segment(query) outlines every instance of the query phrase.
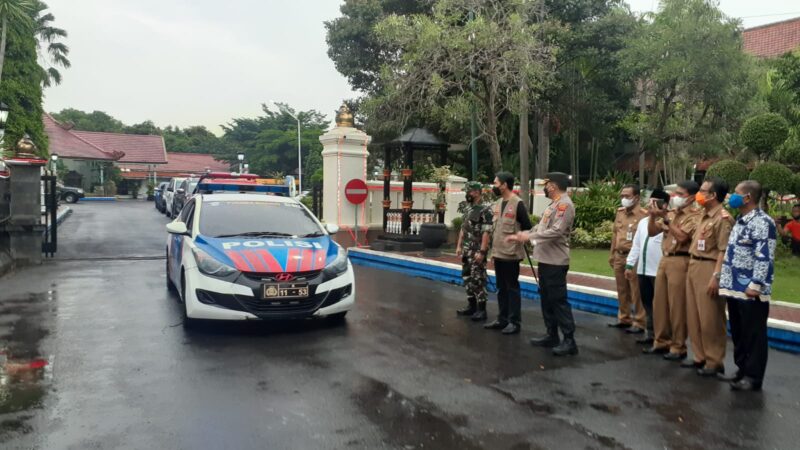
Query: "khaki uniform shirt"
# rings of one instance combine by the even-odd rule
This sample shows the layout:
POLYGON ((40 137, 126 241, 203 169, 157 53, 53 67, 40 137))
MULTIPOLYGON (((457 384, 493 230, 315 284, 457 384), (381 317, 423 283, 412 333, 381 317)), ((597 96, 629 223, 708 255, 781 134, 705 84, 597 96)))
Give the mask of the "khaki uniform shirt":
POLYGON ((632 208, 630 211, 626 208, 622 207, 617 210, 614 227, 612 242, 612 253, 619 253, 626 254, 630 252, 633 243, 633 239, 640 221, 648 215, 647 210, 637 207, 632 208))
POLYGON ((551 203, 545 210, 539 223, 530 236, 531 241, 534 245, 533 258, 539 262, 552 265, 569 266, 569 240, 575 215, 574 205, 569 196, 565 193, 551 203))
POLYGON ((525 254, 523 244, 518 242, 505 242, 506 237, 517 233, 521 230, 521 226, 517 219, 517 213, 518 205, 521 200, 518 196, 514 195, 508 201, 504 209, 501 211, 503 199, 501 198, 496 201, 492 209, 494 228, 492 236, 492 257, 502 260, 516 261, 520 261, 525 258, 525 254))
POLYGON ((726 251, 734 220, 721 203, 709 210, 705 210, 695 231, 691 244, 689 252, 693 256, 706 259, 717 260, 720 254, 726 251))
MULTIPOLYGON (((678 211, 669 211, 668 218, 671 224, 673 224, 689 235, 693 235, 695 231, 702 213, 701 210, 692 206, 688 206, 678 211)), ((676 253, 688 253, 691 243, 691 239, 681 245, 668 229, 661 219, 657 222, 664 230, 664 234, 662 242, 662 250, 664 255, 668 255, 676 253)))

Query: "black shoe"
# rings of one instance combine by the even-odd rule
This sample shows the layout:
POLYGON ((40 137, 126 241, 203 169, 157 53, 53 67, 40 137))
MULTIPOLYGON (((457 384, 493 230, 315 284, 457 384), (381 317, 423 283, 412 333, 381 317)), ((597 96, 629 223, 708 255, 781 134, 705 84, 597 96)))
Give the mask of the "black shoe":
POLYGON ((737 381, 731 383, 731 389, 735 391, 761 391, 761 382, 756 382, 746 377, 745 377, 737 381))
POLYGON ((724 367, 714 368, 705 368, 705 367, 697 370, 697 375, 704 377, 716 377, 718 373, 723 373, 724 375, 724 367))
POLYGON ((703 368, 705 365, 705 361, 701 361, 699 362, 688 359, 686 359, 680 363, 680 367, 684 368, 697 369, 703 368))
POLYGON ((638 344, 651 344, 654 342, 654 338, 648 333, 645 334, 645 335, 635 340, 638 344))
POLYGON ((509 323, 506 327, 502 329, 501 333, 505 335, 508 335, 517 334, 520 332, 521 328, 520 326, 512 323, 509 323))
POLYGON ((479 309, 469 318, 473 321, 478 322, 485 322, 487 319, 487 314, 485 310, 485 305, 483 309, 479 309))
POLYGON ((625 330, 626 333, 631 334, 641 334, 645 332, 643 329, 636 326, 633 326, 625 330))
POLYGON ((500 320, 496 320, 488 324, 485 324, 484 327, 485 329, 500 330, 504 329, 508 324, 509 323, 498 321, 500 320))
POLYGON ((533 338, 529 340, 530 344, 534 346, 538 346, 548 348, 552 348, 557 346, 560 344, 560 340, 557 334, 554 335, 548 334, 542 336, 533 338))
POLYGON ((717 379, 721 381, 728 382, 736 382, 740 381, 743 377, 744 376, 739 373, 738 372, 732 375, 727 375, 723 373, 718 373, 717 375, 717 379))
POLYGON ((642 349, 642 353, 656 355, 669 353, 669 348, 663 347, 664 348, 649 347, 647 348, 642 349))
POLYGON ((685 353, 679 353, 681 354, 675 353, 670 352, 663 355, 663 359, 670 361, 680 361, 686 358, 687 354, 685 353))
POLYGON ((616 322, 618 323, 613 323, 607 324, 608 327, 622 329, 626 329, 631 327, 631 324, 621 323, 623 322, 616 322))
POLYGON ((474 314, 477 310, 476 305, 476 300, 473 298, 469 298, 468 300, 468 304, 469 305, 464 308, 457 310, 457 315, 460 316, 470 316, 474 314))
POLYGON ((575 341, 572 337, 565 337, 563 341, 557 346, 552 349, 553 355, 557 356, 578 355, 578 348, 575 341))

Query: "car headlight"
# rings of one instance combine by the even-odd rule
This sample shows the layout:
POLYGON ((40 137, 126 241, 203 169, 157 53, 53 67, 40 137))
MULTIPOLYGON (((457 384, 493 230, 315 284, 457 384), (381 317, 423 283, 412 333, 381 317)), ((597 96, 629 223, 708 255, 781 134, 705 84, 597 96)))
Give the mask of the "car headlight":
POLYGON ((337 256, 333 262, 324 269, 325 273, 330 276, 337 276, 344 272, 348 269, 348 262, 347 251, 342 247, 337 244, 338 250, 337 256))
POLYGON ((77 191, 80 194, 84 194, 84 190, 80 188, 78 188, 77 191))
POLYGON ((192 251, 196 261, 199 270, 204 274, 217 277, 226 277, 237 272, 237 270, 229 266, 218 261, 205 252, 197 248, 193 248, 192 251))

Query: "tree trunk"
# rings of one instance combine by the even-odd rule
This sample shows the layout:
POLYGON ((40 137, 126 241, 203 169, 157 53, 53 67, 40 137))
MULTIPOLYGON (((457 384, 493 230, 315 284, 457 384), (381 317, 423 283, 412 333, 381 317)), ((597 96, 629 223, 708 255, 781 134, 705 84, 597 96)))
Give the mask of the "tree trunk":
POLYGON ((7 42, 7 17, 4 16, 2 19, 2 31, 0 31, 0 83, 2 80, 2 74, 4 66, 4 62, 6 50, 7 42))
MULTIPOLYGON (((643 187, 646 185, 645 180, 645 170, 646 156, 644 146, 644 138, 640 136, 639 143, 639 185, 643 187)), ((646 103, 647 99, 646 86, 646 82, 642 81, 640 92, 640 96, 639 100, 640 104, 640 111, 643 116, 646 112, 646 103)))
POLYGON ((498 120, 496 114, 496 106, 495 104, 496 94, 490 90, 487 95, 487 101, 485 105, 486 109, 486 140, 489 147, 493 169, 496 173, 502 170, 502 158, 497 131, 498 125, 498 120))
POLYGON ((519 131, 520 173, 521 197, 525 203, 526 207, 530 208, 530 183, 529 158, 530 154, 529 141, 528 118, 527 98, 523 94, 522 109, 519 118, 519 131))
POLYGON ((550 121, 549 114, 548 114, 540 110, 537 115, 538 130, 538 148, 537 153, 536 178, 542 179, 549 170, 549 162, 550 142, 549 135, 550 121))

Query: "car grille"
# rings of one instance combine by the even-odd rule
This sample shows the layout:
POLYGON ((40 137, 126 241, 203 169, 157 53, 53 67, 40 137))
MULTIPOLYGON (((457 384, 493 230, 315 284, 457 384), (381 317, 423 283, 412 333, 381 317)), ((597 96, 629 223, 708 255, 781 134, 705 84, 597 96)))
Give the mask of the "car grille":
MULTIPOLYGON (((281 274, 279 273, 245 273, 244 276, 248 279, 257 283, 268 282, 274 282, 279 281, 274 278, 281 274)), ((298 272, 294 272, 290 273, 295 277, 292 281, 308 281, 313 279, 320 275, 321 270, 314 270, 316 271, 298 272)))
POLYGON ((352 284, 347 286, 322 293, 313 295, 307 299, 290 299, 275 301, 266 301, 257 297, 241 296, 216 293, 199 289, 196 290, 198 300, 202 303, 242 312, 248 312, 264 319, 301 318, 310 316, 320 308, 330 306, 337 303, 352 292, 352 284))

